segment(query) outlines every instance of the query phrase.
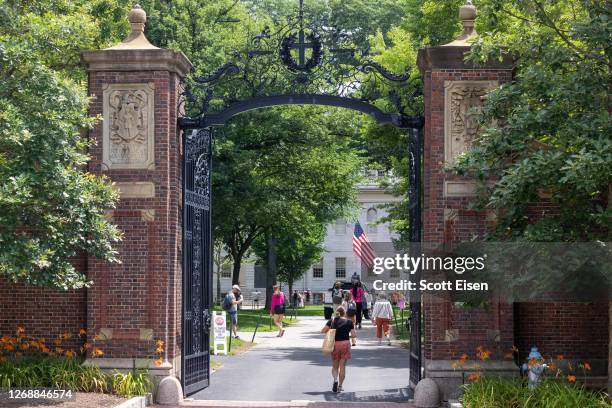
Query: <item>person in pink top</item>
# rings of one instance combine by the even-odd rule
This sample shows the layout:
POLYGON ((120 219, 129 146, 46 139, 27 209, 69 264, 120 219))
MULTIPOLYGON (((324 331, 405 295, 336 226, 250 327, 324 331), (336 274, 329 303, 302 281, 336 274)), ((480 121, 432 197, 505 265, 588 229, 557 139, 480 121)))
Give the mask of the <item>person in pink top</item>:
POLYGON ((279 331, 277 337, 282 337, 285 331, 283 328, 283 319, 285 312, 285 297, 284 293, 280 289, 280 285, 273 285, 273 292, 271 300, 270 315, 273 316, 275 325, 279 328, 279 331))

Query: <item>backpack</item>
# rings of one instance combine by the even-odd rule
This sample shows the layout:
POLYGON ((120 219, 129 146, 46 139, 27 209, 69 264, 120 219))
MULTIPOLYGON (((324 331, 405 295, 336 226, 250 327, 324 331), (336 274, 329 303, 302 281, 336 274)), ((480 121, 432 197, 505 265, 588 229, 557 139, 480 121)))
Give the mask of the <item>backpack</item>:
POLYGON ((224 298, 223 300, 222 307, 225 311, 229 311, 232 307, 232 298, 228 292, 224 298))
POLYGON ((351 317, 356 315, 357 311, 355 302, 351 301, 353 302, 348 303, 347 308, 347 312, 346 310, 347 316, 351 317))

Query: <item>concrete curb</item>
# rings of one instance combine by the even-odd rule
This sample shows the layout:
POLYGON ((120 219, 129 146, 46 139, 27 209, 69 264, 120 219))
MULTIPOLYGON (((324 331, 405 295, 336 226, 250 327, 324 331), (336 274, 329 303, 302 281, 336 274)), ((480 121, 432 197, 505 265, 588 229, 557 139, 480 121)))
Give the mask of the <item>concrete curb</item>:
POLYGON ((149 394, 145 396, 136 396, 114 407, 115 408, 144 408, 152 404, 152 396, 153 395, 149 394))

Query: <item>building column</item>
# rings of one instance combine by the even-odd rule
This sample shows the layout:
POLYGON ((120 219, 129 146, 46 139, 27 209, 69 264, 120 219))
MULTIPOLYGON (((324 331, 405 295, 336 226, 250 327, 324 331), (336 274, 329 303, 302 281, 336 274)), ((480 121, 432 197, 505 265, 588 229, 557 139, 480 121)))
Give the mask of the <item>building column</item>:
POLYGON ((92 361, 104 368, 132 368, 135 358, 137 366, 147 366, 158 375, 180 374, 181 316, 181 140, 177 120, 184 77, 193 66, 183 53, 152 46, 143 34, 147 14, 137 4, 128 15, 132 31, 122 43, 107 49, 83 52, 82 56, 88 68, 89 75, 90 115, 104 118, 88 133, 91 140, 89 172, 106 176, 113 181, 120 197, 117 207, 108 211, 108 216, 123 233, 123 241, 117 245, 121 264, 109 264, 90 257, 87 276, 94 282, 87 292, 88 343, 100 348, 105 355, 92 361), (156 353, 156 340, 164 341, 164 353, 156 353), (160 357, 164 363, 159 366, 152 363, 160 357))
MULTIPOLYGON (((476 8, 469 2, 461 7, 459 15, 463 25, 463 32, 457 40, 442 46, 419 49, 418 64, 424 83, 425 115, 424 145, 424 245, 442 247, 448 243, 470 241, 473 236, 482 236, 495 220, 494 214, 470 209, 470 203, 475 195, 476 181, 463 177, 454 176, 444 171, 444 165, 468 149, 478 130, 476 118, 471 117, 475 109, 483 104, 482 97, 490 90, 512 79, 513 62, 509 59, 502 61, 490 61, 483 65, 476 66, 464 61, 465 55, 470 49, 470 43, 477 35, 475 30, 476 8)), ((518 372, 512 361, 504 360, 504 355, 513 347, 514 335, 513 310, 511 305, 492 299, 490 308, 463 309, 451 301, 449 296, 426 294, 423 301, 425 335, 424 352, 425 377, 433 378, 440 388, 445 400, 456 396, 459 385, 464 381, 462 370, 453 369, 453 364, 463 353, 467 353, 469 357, 466 367, 476 358, 476 348, 480 346, 493 352, 491 360, 486 362, 478 361, 485 373, 508 374, 518 372)), ((467 369, 465 377, 471 372, 467 369)))

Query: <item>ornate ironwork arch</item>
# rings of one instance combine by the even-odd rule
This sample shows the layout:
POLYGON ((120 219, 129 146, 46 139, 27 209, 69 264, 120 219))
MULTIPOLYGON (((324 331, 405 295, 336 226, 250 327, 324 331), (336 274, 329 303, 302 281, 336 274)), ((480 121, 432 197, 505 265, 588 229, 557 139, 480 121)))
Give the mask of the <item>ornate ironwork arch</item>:
MULTIPOLYGON (((406 114, 417 93, 408 94, 404 89, 408 84, 410 75, 393 73, 387 70, 370 55, 368 49, 360 49, 351 43, 350 35, 334 28, 305 23, 303 4, 300 0, 299 12, 273 32, 268 26, 250 39, 246 49, 234 51, 232 59, 210 74, 192 77, 184 94, 188 114, 179 118, 179 124, 184 131, 183 139, 185 155, 183 159, 183 347, 182 380, 186 394, 191 394, 209 385, 209 357, 208 353, 212 304, 212 272, 211 183, 213 127, 223 125, 236 115, 250 110, 281 105, 321 105, 345 108, 368 114, 379 124, 389 124, 402 129, 407 129, 409 140, 407 151, 410 169, 409 208, 410 240, 417 244, 421 239, 421 170, 423 116, 406 114)), ((421 379, 421 321, 420 300, 412 298, 410 326, 411 334, 410 373, 409 383, 413 386, 421 379)))

